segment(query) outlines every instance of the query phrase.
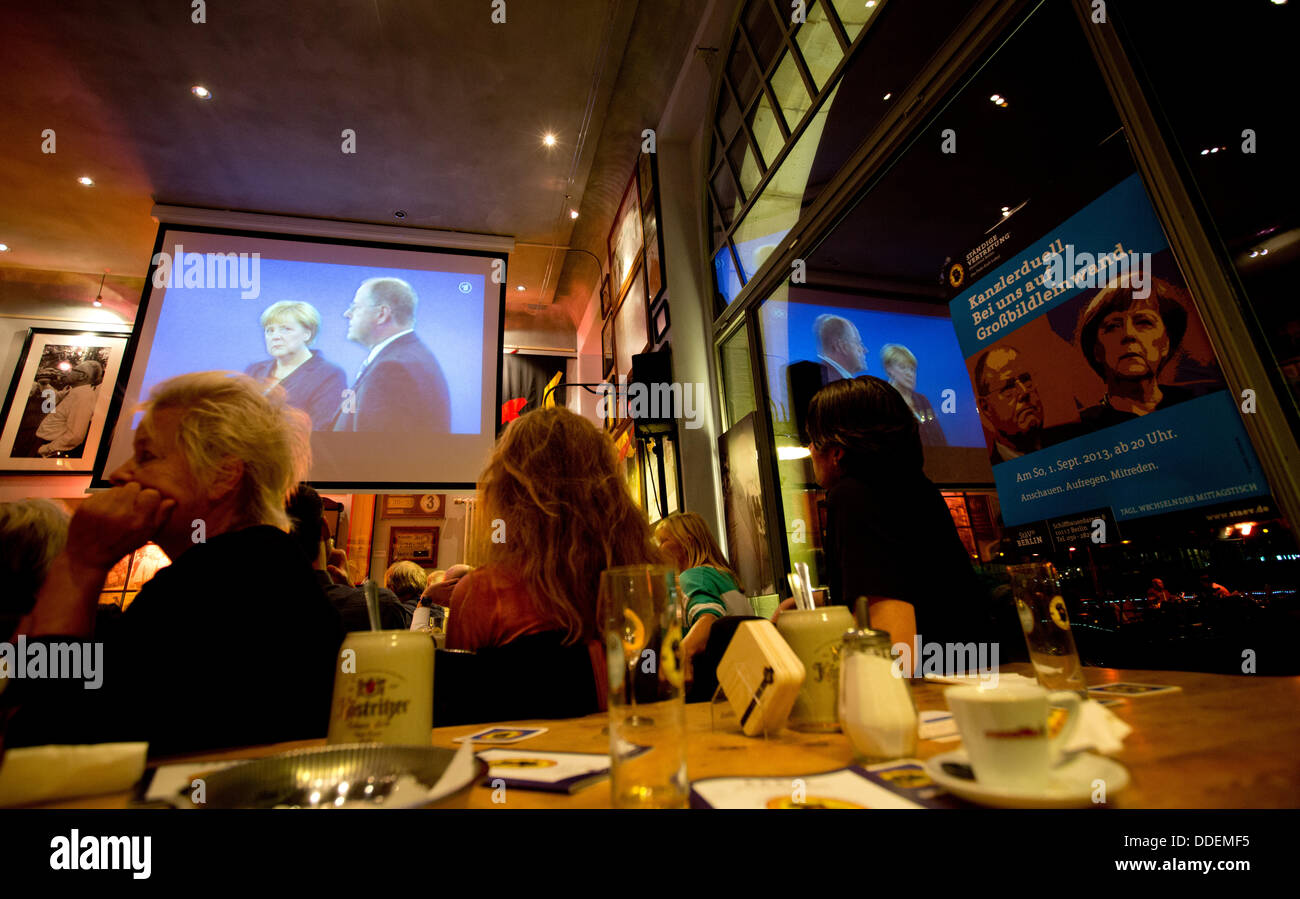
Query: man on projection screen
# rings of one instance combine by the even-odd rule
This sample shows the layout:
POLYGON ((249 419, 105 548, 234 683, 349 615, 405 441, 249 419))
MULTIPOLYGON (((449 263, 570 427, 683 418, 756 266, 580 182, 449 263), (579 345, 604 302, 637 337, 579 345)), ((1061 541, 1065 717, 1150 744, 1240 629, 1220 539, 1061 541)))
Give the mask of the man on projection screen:
POLYGON ((361 284, 344 316, 349 320, 348 339, 367 347, 370 351, 350 389, 344 396, 332 430, 355 432, 450 431, 449 393, 445 379, 436 358, 414 332, 418 299, 410 284, 398 278, 371 278, 361 284))

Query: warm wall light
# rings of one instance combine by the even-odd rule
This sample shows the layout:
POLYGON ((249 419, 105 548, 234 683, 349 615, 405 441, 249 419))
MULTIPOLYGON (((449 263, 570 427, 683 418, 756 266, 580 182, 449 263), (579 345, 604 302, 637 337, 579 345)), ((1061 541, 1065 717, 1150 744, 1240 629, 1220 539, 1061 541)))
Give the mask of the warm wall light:
POLYGON ((79 183, 85 186, 93 186, 94 182, 90 177, 86 176, 82 176, 77 179, 79 183))
POLYGON ((192 93, 197 97, 204 100, 210 99, 212 96, 211 92, 205 87, 201 85, 194 85, 191 89, 192 93))

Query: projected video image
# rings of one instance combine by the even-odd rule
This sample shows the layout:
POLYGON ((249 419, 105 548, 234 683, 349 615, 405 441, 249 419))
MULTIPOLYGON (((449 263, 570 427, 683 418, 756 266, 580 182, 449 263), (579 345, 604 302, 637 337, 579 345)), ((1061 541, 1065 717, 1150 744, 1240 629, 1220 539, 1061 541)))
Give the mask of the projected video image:
POLYGON ((417 271, 260 258, 258 297, 242 297, 240 287, 226 288, 171 286, 167 291, 144 380, 145 396, 153 385, 179 373, 207 370, 239 370, 285 390, 291 403, 309 413, 316 431, 435 431, 445 433, 478 433, 480 422, 483 277, 458 273, 417 271))
POLYGON ((487 254, 165 226, 133 337, 134 355, 124 381, 109 453, 98 471, 109 472, 129 454, 140 405, 157 385, 179 374, 215 370, 249 374, 269 390, 282 389, 289 403, 307 414, 312 426, 312 482, 334 486, 472 484, 494 439, 500 350, 500 320, 505 260, 487 254))

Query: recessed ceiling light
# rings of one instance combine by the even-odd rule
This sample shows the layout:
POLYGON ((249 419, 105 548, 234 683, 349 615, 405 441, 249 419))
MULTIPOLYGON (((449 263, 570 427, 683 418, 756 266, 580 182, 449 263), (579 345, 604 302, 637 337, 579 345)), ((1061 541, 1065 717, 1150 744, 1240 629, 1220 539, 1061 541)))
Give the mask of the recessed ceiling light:
POLYGON ((192 93, 198 98, 206 100, 211 98, 212 96, 211 92, 205 87, 201 85, 194 85, 191 89, 192 93))
POLYGON ((11 248, 6 244, 0 243, 0 252, 6 252, 11 248))
POLYGON ((580 216, 576 209, 570 209, 570 215, 571 219, 576 219, 580 216))
POLYGON ((404 210, 396 210, 394 213, 394 217, 398 219, 404 219, 407 214, 404 210))
POLYGON ((522 292, 526 289, 524 285, 517 285, 516 290, 522 292))
POLYGON ((79 183, 85 186, 93 186, 94 182, 90 177, 86 176, 82 176, 77 179, 79 183))
POLYGON ((883 100, 889 100, 892 96, 892 92, 888 92, 883 96, 883 100))
POLYGON ((552 147, 556 145, 557 141, 556 136, 552 133, 546 133, 543 138, 543 144, 548 147, 552 147))

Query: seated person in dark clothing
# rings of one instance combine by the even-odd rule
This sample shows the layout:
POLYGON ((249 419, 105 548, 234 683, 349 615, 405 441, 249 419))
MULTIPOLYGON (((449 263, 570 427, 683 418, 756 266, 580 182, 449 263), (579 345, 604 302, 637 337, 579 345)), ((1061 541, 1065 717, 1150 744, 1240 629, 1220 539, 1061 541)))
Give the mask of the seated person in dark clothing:
POLYGON ((429 573, 415 561, 398 561, 387 569, 384 576, 385 586, 395 594, 409 613, 413 613, 429 581, 429 573))
MULTIPOLYGON (((5 587, 0 593, 0 643, 12 644, 14 635, 23 617, 30 612, 52 562, 62 550, 66 542, 69 516, 50 500, 34 499, 24 501, 0 503, 0 581, 5 587)), ((11 680, 5 677, 0 679, 0 762, 3 756, 5 729, 10 707, 5 691, 11 680)))
POLYGON ((1080 412, 1081 421, 1089 430, 1107 427, 1195 398, 1197 393, 1188 387, 1162 383, 1159 378, 1169 362, 1177 353, 1187 328, 1186 304, 1191 300, 1184 290, 1155 277, 1146 297, 1140 297, 1122 278, 1094 296, 1080 318, 1079 346, 1088 363, 1106 383, 1106 394, 1100 403, 1080 412))
MULTIPOLYGON (((334 582, 325 569, 326 537, 328 533, 323 523, 321 498, 314 489, 301 483, 290 497, 287 508, 291 523, 291 534, 304 558, 309 561, 318 584, 340 615, 344 630, 348 632, 371 630, 363 588, 334 582)), ((378 593, 381 627, 386 630, 410 628, 411 614, 392 592, 380 586, 378 593)))
POLYGON ((85 499, 71 521, 66 549, 55 559, 25 628, 28 640, 103 642, 102 684, 92 690, 79 680, 23 680, 13 685, 22 691, 10 732, 11 745, 57 742, 148 741, 153 755, 325 736, 327 730, 334 672, 342 632, 338 614, 324 597, 309 566, 288 534, 284 497, 309 466, 308 416, 287 406, 281 390, 267 393, 249 376, 204 372, 178 376, 155 386, 134 437, 134 455, 109 476, 115 487, 85 499), (96 605, 107 573, 118 560, 150 540, 158 544, 173 562, 148 581, 124 614, 96 622, 96 605))
MULTIPOLYGON (((592 423, 564 407, 530 411, 509 424, 479 480, 481 521, 500 521, 507 539, 502 542, 483 541, 487 562, 461 578, 452 596, 446 648, 476 651, 504 647, 523 638, 546 634, 558 646, 588 645, 593 663, 593 679, 604 673, 603 646, 596 611, 601 571, 610 567, 643 563, 664 564, 652 541, 646 515, 634 504, 621 474, 612 440, 592 423)), ((574 707, 566 714, 577 715, 598 711, 595 706, 574 707)))
POLYGON ((885 382, 869 375, 829 383, 813 397, 807 417, 815 477, 827 493, 826 557, 832 601, 854 607, 859 597, 868 597, 871 627, 889 632, 893 643, 911 643, 917 633, 925 643, 962 643, 985 640, 986 598, 940 492, 922 472, 923 454, 916 419, 901 396, 885 382))

